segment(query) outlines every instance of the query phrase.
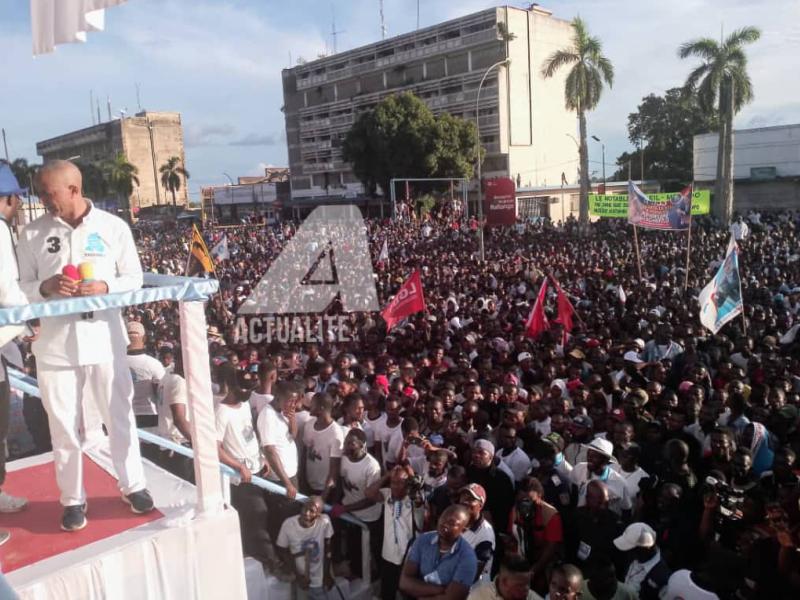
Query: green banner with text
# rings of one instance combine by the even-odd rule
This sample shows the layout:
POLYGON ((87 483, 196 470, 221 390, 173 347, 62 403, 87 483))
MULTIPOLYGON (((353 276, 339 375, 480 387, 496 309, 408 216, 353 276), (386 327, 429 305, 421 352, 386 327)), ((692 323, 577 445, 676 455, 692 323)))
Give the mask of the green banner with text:
MULTIPOLYGON (((589 194, 589 212, 592 216, 616 218, 628 218, 628 194, 612 195, 589 194)), ((705 215, 710 213, 710 190, 697 190, 692 193, 692 215, 705 215)), ((673 193, 659 193, 647 194, 650 200, 656 202, 667 202, 679 192, 673 193)))

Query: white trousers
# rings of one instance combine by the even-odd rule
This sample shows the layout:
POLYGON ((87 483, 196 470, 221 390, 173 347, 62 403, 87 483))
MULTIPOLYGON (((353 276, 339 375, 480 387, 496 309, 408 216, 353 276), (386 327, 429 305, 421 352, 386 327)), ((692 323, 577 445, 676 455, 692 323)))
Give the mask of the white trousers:
POLYGON ((41 364, 37 370, 38 380, 44 406, 48 414, 52 443, 57 483, 61 493, 60 501, 63 506, 81 505, 87 500, 82 481, 81 429, 90 423, 84 423, 84 413, 90 413, 95 411, 83 409, 93 403, 107 427, 112 461, 117 474, 119 489, 125 495, 145 489, 146 484, 132 407, 133 387, 130 372, 124 359, 120 361, 77 367, 55 367, 41 364))

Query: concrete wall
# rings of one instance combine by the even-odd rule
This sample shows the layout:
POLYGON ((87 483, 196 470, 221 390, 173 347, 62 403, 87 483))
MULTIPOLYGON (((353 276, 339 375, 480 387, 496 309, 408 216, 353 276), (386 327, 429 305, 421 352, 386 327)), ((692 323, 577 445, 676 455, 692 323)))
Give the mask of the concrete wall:
MULTIPOLYGON (((182 166, 186 168, 180 113, 148 112, 146 116, 126 118, 122 120, 123 150, 131 163, 138 168, 139 189, 134 189, 131 199, 133 205, 143 207, 158 204, 172 204, 172 194, 161 185, 159 169, 171 156, 179 156, 182 166), (152 130, 153 149, 155 156, 155 169, 154 171, 150 134, 148 130, 148 123, 152 130)), ((178 206, 185 206, 188 200, 186 180, 182 180, 181 189, 176 192, 176 202, 178 206)))
MULTIPOLYGON (((787 177, 800 176, 800 124, 741 130, 734 130, 734 179, 750 179, 751 167, 776 167, 777 177, 787 177)), ((714 181, 716 177, 716 168, 718 137, 717 133, 694 135, 694 177, 696 181, 714 181)))
POLYGON ((554 51, 570 46, 573 29, 568 21, 554 18, 546 11, 538 9, 530 11, 508 10, 509 30, 517 37, 509 43, 509 51, 512 61, 509 87, 511 131, 509 148, 509 176, 516 179, 518 173, 523 186, 558 185, 561 180, 561 173, 565 171, 568 181, 574 182, 578 157, 576 146, 566 133, 577 136, 577 121, 575 113, 566 109, 564 102, 564 84, 568 70, 562 70, 549 80, 540 75, 543 63, 554 51))

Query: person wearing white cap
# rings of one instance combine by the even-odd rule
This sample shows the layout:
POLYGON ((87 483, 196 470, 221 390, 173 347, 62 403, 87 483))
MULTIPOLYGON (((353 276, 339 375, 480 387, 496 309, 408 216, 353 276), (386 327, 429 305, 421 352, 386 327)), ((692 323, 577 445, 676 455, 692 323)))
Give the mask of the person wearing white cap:
POLYGON ((667 585, 671 572, 666 562, 662 559, 660 551, 656 543, 656 533, 648 524, 637 522, 628 526, 622 534, 613 541, 616 548, 623 552, 629 552, 634 556, 627 572, 624 582, 635 590, 641 600, 658 600, 661 590, 667 585))
POLYGON ((609 508, 619 515, 632 509, 632 501, 625 480, 615 471, 611 468, 610 464, 613 454, 613 445, 610 441, 600 438, 596 438, 586 445, 586 461, 576 464, 571 473, 572 484, 574 485, 578 500, 578 507, 586 504, 586 485, 593 480, 599 480, 607 485, 609 498, 609 508))

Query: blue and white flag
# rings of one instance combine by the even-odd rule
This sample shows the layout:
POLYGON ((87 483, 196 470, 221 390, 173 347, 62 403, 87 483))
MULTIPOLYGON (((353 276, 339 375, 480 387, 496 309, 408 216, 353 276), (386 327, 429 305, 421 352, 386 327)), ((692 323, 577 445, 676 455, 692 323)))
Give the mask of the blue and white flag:
POLYGON ((223 234, 222 238, 216 245, 211 248, 210 253, 213 259, 219 262, 219 261, 226 260, 230 259, 230 254, 226 235, 223 234))
POLYGON ((727 323, 743 312, 743 304, 739 271, 738 258, 739 251, 735 239, 731 236, 725 258, 714 277, 703 289, 699 294, 700 314, 700 320, 703 326, 715 334, 727 323))

